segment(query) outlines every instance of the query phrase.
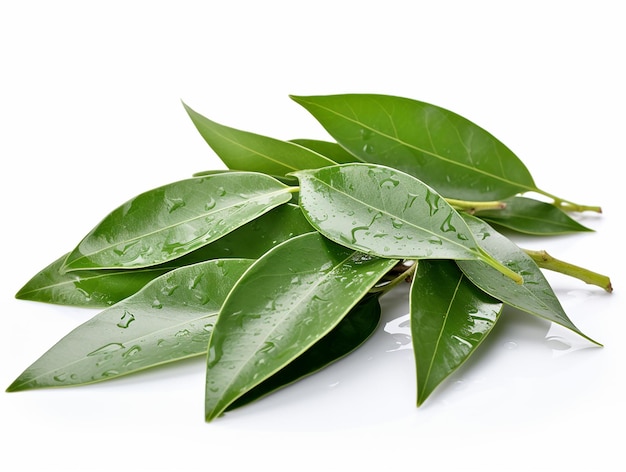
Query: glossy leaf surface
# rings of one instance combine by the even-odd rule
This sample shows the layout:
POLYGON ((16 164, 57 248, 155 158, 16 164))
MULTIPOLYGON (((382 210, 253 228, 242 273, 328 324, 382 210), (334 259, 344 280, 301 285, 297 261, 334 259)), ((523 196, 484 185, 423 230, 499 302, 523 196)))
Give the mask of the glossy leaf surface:
POLYGON ((334 329, 300 356, 278 372, 237 399, 227 407, 227 411, 234 409, 252 402, 318 371, 330 364, 344 357, 362 345, 373 333, 377 327, 380 320, 381 310, 377 297, 366 295, 339 323, 334 329))
POLYGON ((437 106, 406 98, 383 95, 365 94, 296 97, 291 97, 312 114, 337 142, 363 161, 386 165, 413 175, 435 189, 445 197, 475 201, 496 200, 510 197, 536 188, 529 171, 514 153, 487 131, 457 114, 437 106))
POLYGON ((305 352, 334 328, 382 276, 396 264, 396 260, 374 258, 338 245, 316 233, 310 233, 293 238, 279 245, 254 263, 238 282, 224 303, 210 341, 208 354, 205 411, 207 422, 219 416, 232 402, 282 369, 305 352))
POLYGON ((335 164, 332 160, 307 148, 291 142, 276 139, 222 125, 210 120, 184 104, 187 112, 200 134, 222 161, 229 169, 259 172, 272 175, 283 176, 296 170, 322 167, 335 164))
POLYGON ((475 217, 463 215, 467 222, 481 244, 495 257, 507 266, 524 277, 524 285, 517 285, 506 277, 479 261, 456 261, 460 268, 471 281, 485 292, 507 304, 526 312, 563 326, 582 336, 595 344, 599 344, 580 331, 567 316, 554 292, 538 266, 528 255, 513 242, 496 231, 486 223, 475 217))
POLYGON ((337 164, 356 162, 360 161, 357 157, 351 154, 337 143, 327 141, 311 139, 295 139, 290 141, 312 150, 320 154, 329 158, 337 164))
POLYGON ((373 164, 357 163, 341 165, 320 169, 295 173, 300 182, 300 204, 306 217, 316 229, 332 240, 348 247, 381 257, 391 257, 401 259, 442 258, 477 259, 478 245, 464 220, 439 194, 412 176, 387 167, 373 164))
POLYGON ((220 308, 230 290, 241 275, 250 265, 252 261, 239 259, 228 259, 211 261, 181 268, 165 274, 151 282, 136 294, 100 313, 75 329, 63 338, 19 376, 7 390, 11 391, 84 384, 110 379, 154 366, 205 353, 213 326, 220 308))
POLYGON ((467 279, 453 261, 439 260, 437 261, 420 261, 414 276, 411 288, 410 299, 411 333, 416 366, 418 391, 417 398, 417 406, 421 405, 442 381, 462 365, 471 355, 485 338, 498 320, 502 307, 502 303, 479 289, 467 279))
POLYGON ((222 173, 175 182, 143 193, 123 204, 108 215, 83 239, 66 260, 63 270, 72 270, 106 268, 137 268, 160 264, 181 256, 216 240, 274 208, 291 200, 291 188, 268 176, 250 172, 222 173))
POLYGON ((499 210, 488 210, 477 213, 480 218, 490 223, 522 233, 547 236, 577 232, 593 231, 571 217, 561 209, 551 204, 525 197, 513 197, 505 200, 506 208, 499 210))
POLYGON ((239 258, 256 259, 273 247, 291 237, 308 232, 314 231, 303 215, 299 207, 290 203, 277 207, 217 240, 182 257, 160 265, 140 269, 106 270, 87 270, 60 272, 66 255, 52 263, 37 274, 18 291, 15 298, 56 304, 92 307, 102 307, 109 306, 135 293, 150 281, 174 268, 214 259, 225 258, 239 258))

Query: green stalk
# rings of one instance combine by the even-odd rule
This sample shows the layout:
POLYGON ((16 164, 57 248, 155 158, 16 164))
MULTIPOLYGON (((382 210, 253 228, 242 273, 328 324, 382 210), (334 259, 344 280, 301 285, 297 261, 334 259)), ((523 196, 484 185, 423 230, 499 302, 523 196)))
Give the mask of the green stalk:
POLYGON ((565 211, 572 212, 580 212, 589 211, 598 213, 602 213, 602 210, 600 206, 581 205, 558 197, 542 190, 538 189, 536 191, 541 194, 549 198, 553 199, 553 205, 565 211))
POLYGON ((481 260, 512 280, 519 285, 523 284, 523 278, 521 275, 507 267, 497 260, 483 249, 479 246, 479 253, 481 260))
POLYGON ((567 275, 578 279, 588 284, 599 286, 609 293, 613 290, 609 277, 569 263, 557 259, 548 254, 545 250, 534 251, 534 250, 523 249, 525 253, 531 257, 539 267, 567 275))
POLYGON ((506 203, 501 201, 468 201, 452 199, 446 198, 445 200, 452 206, 457 210, 464 211, 470 214, 473 214, 478 211, 489 210, 501 210, 506 208, 506 203))

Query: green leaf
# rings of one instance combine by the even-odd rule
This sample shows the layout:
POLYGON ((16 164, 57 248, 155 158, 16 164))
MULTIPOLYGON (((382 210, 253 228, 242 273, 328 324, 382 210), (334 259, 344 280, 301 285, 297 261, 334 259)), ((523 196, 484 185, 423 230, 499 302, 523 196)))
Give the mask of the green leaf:
POLYGON ((347 94, 325 96, 291 97, 311 113, 338 143, 363 161, 390 166, 415 176, 448 198, 481 201, 507 198, 519 193, 536 189, 533 179, 525 166, 513 152, 488 132, 457 114, 437 106, 407 98, 370 94, 347 94))
POLYGON ((373 333, 379 324, 381 311, 377 295, 367 295, 345 316, 333 330, 296 359, 263 382, 245 393, 226 408, 227 411, 246 405, 318 371, 352 352, 365 342, 373 333))
POLYGON ((515 231, 528 234, 547 236, 578 232, 587 232, 592 230, 584 226, 572 218, 561 209, 551 204, 525 197, 520 196, 504 200, 506 207, 501 210, 488 210, 477 212, 476 216, 490 223, 515 231))
POLYGON ((335 164, 332 160, 300 145, 225 126, 212 121, 183 104, 190 117, 200 134, 222 161, 229 169, 259 172, 272 175, 283 176, 296 170, 322 167, 335 164))
POLYGON ((62 271, 107 268, 136 268, 156 265, 181 256, 218 239, 272 209, 290 200, 293 189, 266 175, 249 172, 222 173, 179 181, 145 192, 123 204, 108 215, 89 233, 69 255, 62 271))
POLYGON ((524 285, 517 285, 491 268, 479 261, 456 261, 465 275, 476 285, 490 295, 505 303, 528 313, 558 324, 565 327, 596 344, 600 344, 581 332, 566 315, 557 297, 538 266, 528 255, 513 242, 496 231, 486 223, 475 217, 464 215, 465 219, 481 245, 495 257, 512 270, 522 275, 524 279, 524 285))
POLYGON ((317 230, 333 241, 359 251, 381 257, 404 259, 458 259, 481 260, 493 264, 493 259, 481 249, 462 217, 434 190, 417 179, 407 174, 387 167, 374 164, 355 163, 293 173, 300 180, 300 204, 306 217, 317 230))
POLYGON ((223 302, 232 287, 244 271, 250 266, 252 261, 240 259, 210 261, 174 270, 152 281, 136 294, 103 311, 68 334, 43 355, 15 380, 7 390, 12 391, 51 387, 86 384, 118 377, 148 368, 205 353, 213 326, 223 302))
POLYGON ((336 244, 317 233, 310 233, 293 238, 277 246, 253 264, 238 282, 225 301, 209 343, 205 407, 206 420, 210 421, 221 414, 232 402, 279 371, 301 355, 333 329, 383 275, 395 265, 397 261, 371 257, 336 244))
POLYGON ((45 268, 28 281, 16 294, 15 298, 56 304, 92 307, 102 307, 111 305, 135 293, 150 281, 174 268, 214 259, 225 258, 240 258, 257 259, 274 246, 294 236, 314 231, 303 215, 299 207, 291 204, 284 204, 255 219, 217 240, 186 255, 163 264, 142 269, 104 270, 93 270, 61 272, 61 268, 67 256, 63 256, 45 268))
POLYGON ((312 150, 331 159, 338 164, 356 162, 360 160, 357 157, 351 154, 337 143, 320 140, 310 139, 293 139, 292 142, 312 150))
POLYGON ((442 381, 461 366, 474 352, 495 325, 501 313, 502 303, 482 291, 469 281, 452 261, 440 260, 436 261, 420 261, 413 279, 410 296, 411 329, 416 368, 418 389, 417 406, 421 405, 442 381))

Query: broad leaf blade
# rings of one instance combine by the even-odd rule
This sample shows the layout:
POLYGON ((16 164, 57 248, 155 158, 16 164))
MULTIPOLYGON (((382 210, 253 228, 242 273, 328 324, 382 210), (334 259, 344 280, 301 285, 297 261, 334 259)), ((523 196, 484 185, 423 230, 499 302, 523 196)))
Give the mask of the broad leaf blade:
POLYGON ((580 331, 567 316, 554 292, 538 266, 525 252, 509 239, 501 235, 486 223, 475 217, 463 215, 469 226, 485 249, 509 268, 522 275, 524 279, 524 284, 520 285, 513 283, 506 277, 479 261, 456 261, 465 275, 476 285, 485 292, 507 304, 533 315, 540 317, 565 327, 594 343, 599 344, 580 331))
POLYGON ((411 330, 416 367, 418 391, 417 406, 421 405, 442 381, 455 371, 469 358, 495 325, 501 313, 502 303, 480 290, 467 279, 453 261, 439 261, 420 261, 413 279, 410 296, 411 330))
POLYGON ((294 236, 314 231, 303 215, 299 207, 291 204, 285 204, 274 209, 215 241, 186 255, 163 264, 142 269, 104 270, 85 270, 65 272, 60 271, 67 255, 57 260, 32 277, 16 294, 16 298, 20 299, 65 305, 92 307, 102 307, 109 306, 131 295, 155 278, 175 268, 213 259, 226 258, 239 258, 256 259, 276 245, 294 236))
POLYGON ((237 399, 227 407, 227 411, 246 405, 318 371, 330 364, 344 357, 359 347, 371 336, 379 324, 381 311, 377 296, 367 296, 352 309, 339 323, 334 329, 300 356, 278 372, 237 399))
POLYGON ((218 174, 179 181, 145 192, 130 200, 107 215, 79 244, 66 259, 63 271, 107 268, 139 268, 163 263, 188 253, 218 239, 272 209, 291 200, 291 188, 266 175, 248 172, 218 174))
POLYGON ((536 188, 529 171, 514 153, 492 135, 472 122, 448 110, 426 103, 406 98, 371 94, 346 94, 325 96, 291 97, 310 112, 339 144, 363 161, 381 164, 396 168, 417 177, 448 198, 478 201, 504 199, 536 188))
POLYGON ((320 154, 329 158, 337 164, 341 164, 355 162, 359 162, 358 158, 347 151, 337 143, 327 141, 311 139, 295 139, 290 141, 312 150, 320 154))
POLYGON ((208 357, 205 408, 206 420, 210 421, 221 414, 233 401, 279 371, 306 351, 335 327, 381 277, 396 264, 396 260, 374 258, 338 245, 315 232, 290 239, 270 251, 252 265, 235 286, 225 302, 210 340, 208 357))
POLYGON ((272 175, 283 176, 297 170, 322 167, 335 164, 332 160, 300 145, 225 126, 212 121, 184 104, 186 110, 200 134, 229 169, 259 172, 272 175))
POLYGON ((300 185, 300 204, 306 217, 317 230, 335 242, 360 251, 378 256, 402 259, 440 258, 471 259, 477 258, 478 245, 463 219, 439 194, 412 176, 387 167, 373 164, 358 163, 340 165, 315 170, 296 172, 300 185))
POLYGON ((229 291, 241 275, 250 265, 252 261, 239 259, 211 261, 181 268, 168 273, 152 281, 136 294, 103 311, 68 334, 34 363, 11 384, 7 391, 86 384, 109 379, 180 359, 200 355, 206 352, 209 338, 219 310, 229 291))
POLYGON ((545 236, 571 233, 576 232, 587 232, 592 230, 579 223, 558 207, 548 203, 525 197, 513 197, 505 200, 506 206, 503 210, 491 210, 481 211, 475 215, 492 224, 522 233, 545 236))

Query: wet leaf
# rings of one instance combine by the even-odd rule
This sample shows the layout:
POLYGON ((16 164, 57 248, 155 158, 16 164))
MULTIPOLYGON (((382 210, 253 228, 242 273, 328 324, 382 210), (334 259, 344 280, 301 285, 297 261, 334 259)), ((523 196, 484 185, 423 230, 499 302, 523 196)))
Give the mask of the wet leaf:
POLYGON ((339 144, 363 161, 390 166, 415 176, 448 198, 479 201, 504 199, 520 193, 536 189, 533 179, 525 166, 514 153, 487 131, 457 114, 437 106, 407 98, 372 94, 346 94, 323 96, 292 96, 294 100, 311 113, 339 144))
POLYGON ((380 278, 396 264, 396 260, 371 257, 336 244, 317 233, 310 233, 293 238, 279 245, 254 263, 238 282, 224 303, 209 343, 205 407, 206 420, 210 421, 221 414, 232 402, 282 369, 305 352, 334 328, 380 278))
MULTIPOLYGON (((381 165, 361 163, 352 163, 293 173, 300 181, 300 204, 306 217, 317 230, 330 239, 347 247, 380 257, 403 259, 448 259, 481 260, 501 269, 503 268, 480 247, 462 217, 434 190, 417 179, 405 173, 381 165)), ((510 273, 509 277, 519 278, 518 274, 510 273)))
POLYGON ((381 310, 377 295, 367 295, 343 318, 335 328, 300 356, 263 382, 250 390, 236 400, 227 407, 227 411, 246 405, 318 371, 352 352, 361 345, 372 335, 380 320, 381 310))
POLYGON ((244 271, 250 266, 252 261, 240 259, 227 259, 210 261, 177 269, 154 280, 137 293, 103 311, 68 334, 36 361, 11 384, 8 391, 86 384, 122 376, 151 367, 206 353, 209 338, 219 310, 229 291, 244 271))
POLYGON ((505 265, 524 277, 524 285, 518 285, 512 282, 506 277, 479 261, 456 261, 465 275, 478 287, 495 298, 505 303, 528 313, 558 324, 567 328, 594 343, 600 345, 579 330, 568 317, 551 287, 538 266, 528 255, 513 242, 500 234, 486 223, 475 217, 464 214, 464 218, 482 246, 505 265))
POLYGON ((290 141, 312 150, 320 154, 329 158, 337 164, 356 162, 360 161, 357 157, 351 154, 337 143, 320 140, 310 139, 295 139, 290 141))
POLYGON ((548 203, 526 197, 517 196, 504 200, 506 208, 499 210, 484 210, 475 215, 492 224, 522 233, 545 236, 579 232, 587 232, 591 230, 575 220, 560 208, 548 203))
POLYGON ((489 333, 499 318, 503 304, 482 291, 467 279, 453 261, 438 260, 436 261, 420 261, 413 279, 410 296, 411 330, 416 367, 418 391, 417 406, 421 405, 442 381, 459 368, 473 353, 489 333))
POLYGON ((291 237, 308 232, 314 231, 303 215, 299 207, 291 204, 284 204, 257 218, 217 240, 184 256, 160 265, 139 269, 110 270, 110 269, 62 272, 61 268, 67 256, 63 256, 42 270, 26 283, 16 294, 16 298, 55 304, 92 307, 103 307, 111 305, 135 293, 142 287, 155 278, 175 268, 213 259, 226 258, 241 258, 256 259, 276 245, 291 237))
POLYGON ((278 176, 283 176, 296 170, 322 167, 335 164, 332 160, 300 145, 225 126, 210 120, 184 104, 187 112, 200 134, 227 167, 233 170, 253 171, 278 176))
POLYGON ((239 227, 274 208, 291 200, 291 188, 266 175, 249 172, 222 173, 175 182, 143 193, 123 204, 108 215, 89 233, 69 255, 62 271, 110 268, 136 268, 157 265, 182 256, 224 236, 239 227))

